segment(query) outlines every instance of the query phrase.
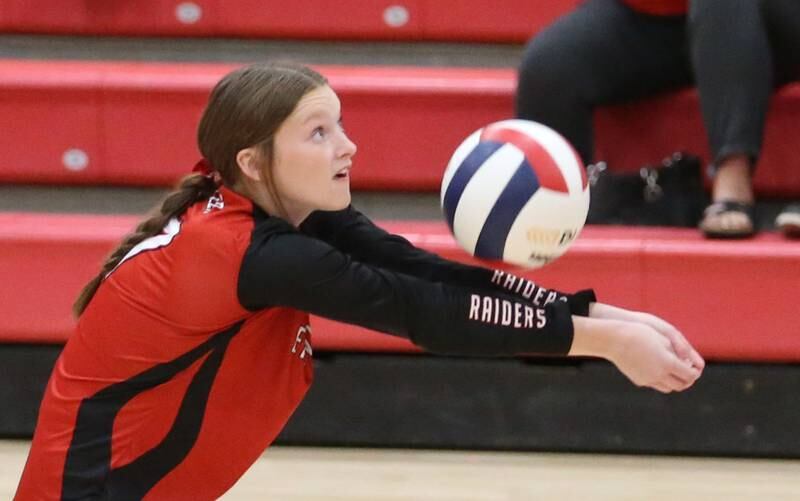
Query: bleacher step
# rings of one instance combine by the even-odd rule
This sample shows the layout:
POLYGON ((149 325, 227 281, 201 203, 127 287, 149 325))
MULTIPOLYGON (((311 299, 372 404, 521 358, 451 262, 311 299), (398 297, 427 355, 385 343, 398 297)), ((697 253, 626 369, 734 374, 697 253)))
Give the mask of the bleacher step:
MULTIPOLYGON (((603 301, 662 315, 679 327, 707 358, 726 361, 773 361, 800 362, 800 342, 795 312, 797 304, 790 292, 800 283, 800 245, 770 233, 745 242, 706 241, 694 230, 653 228, 587 227, 566 255, 545 268, 523 274, 545 286, 568 291, 592 286, 603 301)), ((96 272, 101 261, 138 220, 139 216, 61 215, 0 212, 0 302, 6 311, 0 323, 0 342, 49 343, 65 341, 74 325, 69 308, 81 286, 96 272)), ((388 336, 366 333, 363 329, 314 318, 315 344, 321 350, 408 352, 412 348, 406 341, 388 336)), ((382 226, 409 239, 412 243, 457 261, 474 262, 453 240, 443 222, 424 221, 386 221, 382 226)))
POLYGON ((221 38, 120 37, 100 36, 0 34, 0 58, 11 59, 170 62, 218 62, 245 63, 273 60, 292 60, 307 64, 326 65, 442 66, 455 67, 500 68, 517 67, 523 50, 523 44, 430 42, 418 41, 374 41, 367 43, 354 41, 221 38))
MULTIPOLYGON (((230 64, 0 60, 0 149, 5 153, 0 168, 0 183, 101 184, 171 186, 198 159, 194 132, 209 91, 220 77, 238 65, 230 64), (42 124, 47 124, 47 142, 42 144, 42 124)), ((514 69, 497 69, 377 66, 319 66, 342 99, 346 128, 359 147, 352 179, 355 189, 411 191, 438 191, 444 168, 453 150, 469 133, 485 124, 513 116, 514 69)), ((644 102, 600 109, 596 114, 598 156, 609 161, 612 167, 634 168, 657 161, 679 149, 709 157, 695 91, 685 90, 644 102)), ((773 99, 761 163, 753 180, 758 195, 800 197, 800 170, 793 167, 800 156, 800 144, 793 139, 794 124, 800 111, 800 83, 781 88, 773 99)))

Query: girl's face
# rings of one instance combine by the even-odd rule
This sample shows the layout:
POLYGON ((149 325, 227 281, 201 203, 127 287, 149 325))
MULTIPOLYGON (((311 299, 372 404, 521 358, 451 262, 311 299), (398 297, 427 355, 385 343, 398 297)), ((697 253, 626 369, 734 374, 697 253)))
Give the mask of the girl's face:
POLYGON ((286 209, 289 221, 297 225, 315 210, 338 210, 346 208, 350 202, 350 170, 353 156, 356 152, 356 146, 346 135, 341 124, 341 103, 332 89, 326 85, 311 91, 300 100, 295 109, 278 130, 275 137, 274 160, 272 172, 276 188, 286 209))

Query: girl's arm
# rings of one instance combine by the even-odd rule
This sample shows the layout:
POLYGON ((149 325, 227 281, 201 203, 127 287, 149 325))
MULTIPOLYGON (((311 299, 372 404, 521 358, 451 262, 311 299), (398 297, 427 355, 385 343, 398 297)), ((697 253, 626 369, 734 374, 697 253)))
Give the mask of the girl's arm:
POLYGON ((571 294, 541 287, 529 280, 503 271, 467 265, 445 259, 415 246, 401 236, 388 233, 351 206, 341 211, 317 211, 310 215, 300 226, 302 232, 326 242, 361 262, 411 275, 428 281, 448 283, 452 285, 500 291, 524 300, 538 307, 557 301, 567 302, 573 315, 587 316, 590 303, 596 300, 593 291, 586 290, 571 294))
POLYGON ((643 323, 572 316, 566 302, 556 301, 538 308, 517 297, 501 292, 436 282, 359 262, 323 241, 297 232, 286 223, 267 221, 256 228, 240 269, 238 295, 243 306, 254 311, 271 307, 291 307, 329 318, 405 337, 428 351, 459 355, 488 356, 507 356, 533 353, 601 357, 610 360, 635 384, 652 387, 661 391, 672 391, 687 388, 699 375, 701 370, 678 359, 664 337, 643 323))

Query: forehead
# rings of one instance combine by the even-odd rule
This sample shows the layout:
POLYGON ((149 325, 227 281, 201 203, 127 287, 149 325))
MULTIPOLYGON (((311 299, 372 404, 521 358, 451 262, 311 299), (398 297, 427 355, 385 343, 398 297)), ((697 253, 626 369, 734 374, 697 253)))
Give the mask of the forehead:
POLYGON ((341 106, 340 100, 334 91, 329 86, 325 85, 310 91, 304 96, 300 100, 289 118, 302 122, 316 115, 333 115, 335 119, 340 112, 341 106))

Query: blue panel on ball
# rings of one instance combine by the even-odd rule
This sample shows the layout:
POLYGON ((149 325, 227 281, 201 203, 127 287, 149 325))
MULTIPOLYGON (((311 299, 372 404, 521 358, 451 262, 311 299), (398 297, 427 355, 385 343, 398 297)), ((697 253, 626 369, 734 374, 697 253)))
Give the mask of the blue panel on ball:
POLYGON ((444 199, 443 206, 447 222, 451 230, 453 229, 456 210, 462 194, 470 180, 488 158, 492 156, 504 144, 497 142, 487 142, 479 143, 460 164, 452 178, 447 188, 444 199))
POLYGON ((474 252, 476 256, 489 259, 502 259, 508 234, 521 209, 525 206, 533 194, 539 189, 540 185, 538 178, 526 159, 521 164, 509 181, 492 208, 481 230, 474 252))

